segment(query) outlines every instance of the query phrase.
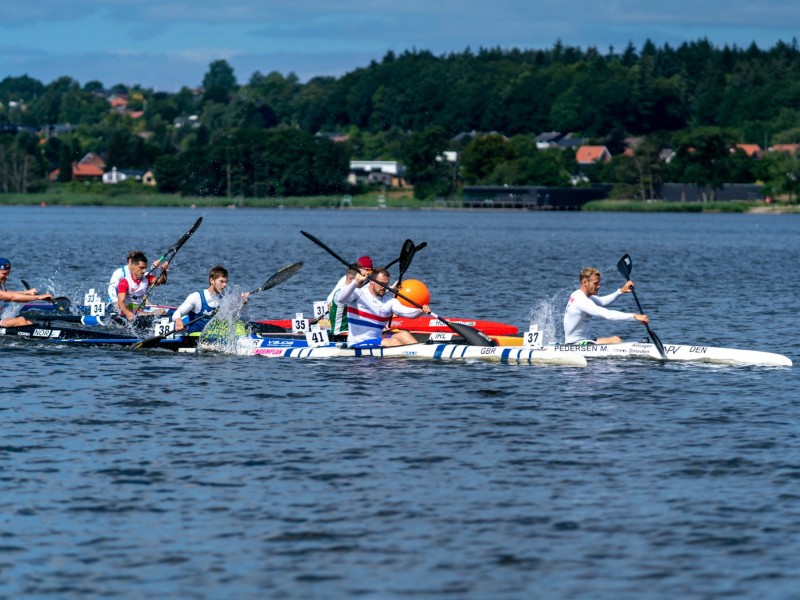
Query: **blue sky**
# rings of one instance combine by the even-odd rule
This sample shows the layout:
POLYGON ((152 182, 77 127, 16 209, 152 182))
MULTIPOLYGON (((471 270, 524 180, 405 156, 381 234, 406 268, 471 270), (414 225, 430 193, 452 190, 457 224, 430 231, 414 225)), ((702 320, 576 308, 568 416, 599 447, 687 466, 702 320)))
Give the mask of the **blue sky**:
POLYGON ((239 83, 246 83, 254 71, 296 73, 303 82, 317 75, 337 76, 380 59, 390 50, 399 53, 409 49, 430 50, 436 55, 484 47, 550 48, 559 38, 565 45, 622 50, 631 41, 638 49, 646 39, 674 46, 704 38, 717 45, 772 47, 779 39, 791 43, 800 22, 800 3, 781 0, 494 0, 391 0, 112 0, 102 3, 92 0, 22 0, 3 3, 0 19, 0 77, 28 75, 45 83, 67 74, 83 84, 96 79, 108 86, 119 83, 166 91, 200 85, 211 61, 225 58, 234 69, 239 83))

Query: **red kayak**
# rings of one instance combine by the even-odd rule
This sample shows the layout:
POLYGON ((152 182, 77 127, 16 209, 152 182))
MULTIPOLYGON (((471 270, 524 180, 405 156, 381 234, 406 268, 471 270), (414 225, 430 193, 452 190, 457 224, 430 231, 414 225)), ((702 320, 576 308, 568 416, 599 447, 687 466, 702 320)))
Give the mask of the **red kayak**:
MULTIPOLYGON (((392 328, 424 333, 453 332, 441 321, 428 315, 422 315, 414 319, 396 316, 392 317, 392 328)), ((466 319, 445 317, 449 322, 466 325, 477 329, 488 335, 515 335, 519 333, 518 328, 512 325, 500 322, 472 319, 466 319)), ((291 318, 281 320, 261 320, 256 323, 277 326, 291 331, 293 326, 291 318)))

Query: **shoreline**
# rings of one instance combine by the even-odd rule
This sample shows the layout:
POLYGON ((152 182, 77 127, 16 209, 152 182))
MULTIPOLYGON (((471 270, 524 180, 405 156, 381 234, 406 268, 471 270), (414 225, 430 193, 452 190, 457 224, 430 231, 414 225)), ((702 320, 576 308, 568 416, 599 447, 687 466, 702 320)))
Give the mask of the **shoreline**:
POLYGON ((522 208, 479 208, 463 205, 460 199, 446 200, 418 200, 405 195, 397 197, 369 194, 353 197, 345 206, 340 196, 265 198, 184 197, 164 194, 122 194, 57 193, 53 194, 0 194, 0 206, 97 206, 151 208, 156 207, 203 209, 215 208, 233 210, 239 208, 259 209, 390 210, 430 210, 487 212, 508 211, 531 212, 626 212, 728 214, 800 214, 799 204, 749 202, 744 201, 681 203, 648 202, 611 200, 593 201, 576 210, 557 210, 547 209, 533 210, 522 208))

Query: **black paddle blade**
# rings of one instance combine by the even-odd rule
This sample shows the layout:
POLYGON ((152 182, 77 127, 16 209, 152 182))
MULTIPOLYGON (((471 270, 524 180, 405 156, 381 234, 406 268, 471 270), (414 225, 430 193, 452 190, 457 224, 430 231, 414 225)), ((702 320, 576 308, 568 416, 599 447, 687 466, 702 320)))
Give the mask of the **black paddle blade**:
POLYGON ((29 283, 26 281, 27 280, 21 279, 21 281, 25 289, 27 290, 31 289, 31 287, 29 283))
POLYGON ((663 360, 667 360, 667 355, 663 344, 660 339, 648 326, 646 329, 653 343, 656 347, 663 360))
POLYGON ((627 253, 617 262, 617 268, 619 272, 626 280, 626 281, 630 279, 630 274, 632 270, 632 262, 630 257, 627 253))
POLYGON ((52 301, 54 308, 57 312, 65 312, 69 310, 71 305, 71 300, 66 297, 55 297, 52 301))
POLYGON ((408 239, 404 242, 401 252, 399 263, 399 266, 400 280, 410 266, 416 252, 416 248, 412 240, 408 239))
POLYGON ((280 270, 271 277, 259 288, 250 293, 252 294, 272 288, 284 282, 298 273, 303 268, 304 262, 299 262, 290 265, 280 270))
POLYGON ((204 217, 200 216, 196 221, 192 227, 172 246, 168 250, 165 254, 165 256, 171 253, 176 253, 188 240, 199 227, 204 217))
POLYGON ((142 340, 138 342, 131 347, 134 349, 145 349, 152 348, 158 346, 159 342, 167 336, 159 335, 142 340))
MULTIPOLYGON (((386 265, 384 268, 388 270, 400 261, 402 257, 398 257, 386 265)), ((414 251, 416 253, 423 249, 427 246, 427 242, 423 242, 415 246, 414 251)))
POLYGON ((457 334, 464 338, 468 344, 473 346, 490 347, 495 346, 498 344, 482 332, 472 327, 463 324, 450 322, 441 317, 437 316, 436 317, 457 334))

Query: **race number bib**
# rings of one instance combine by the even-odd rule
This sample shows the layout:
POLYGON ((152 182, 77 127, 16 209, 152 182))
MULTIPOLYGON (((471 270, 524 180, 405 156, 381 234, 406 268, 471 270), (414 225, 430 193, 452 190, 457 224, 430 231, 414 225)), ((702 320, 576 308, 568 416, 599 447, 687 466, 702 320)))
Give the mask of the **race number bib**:
POLYGON ((305 334, 307 343, 309 347, 317 347, 327 345, 329 341, 327 330, 314 326, 313 326, 305 334))
POLYGON ((313 303, 313 310, 314 318, 317 320, 324 318, 327 314, 327 303, 324 301, 317 301, 313 303))
POLYGON ((523 346, 530 348, 538 348, 543 346, 543 337, 542 333, 538 328, 538 324, 533 324, 528 331, 525 332, 523 338, 523 346))
POLYGON ((175 332, 175 324, 170 318, 166 317, 161 317, 156 323, 154 329, 154 336, 168 336, 175 332))
POLYGON ((105 316, 106 312, 106 305, 96 292, 96 290, 92 288, 84 295, 84 305, 89 308, 89 314, 92 316, 105 316))
POLYGON ((296 317, 292 320, 293 332, 296 333, 305 333, 310 331, 310 321, 303 318, 303 313, 296 313, 296 317))

